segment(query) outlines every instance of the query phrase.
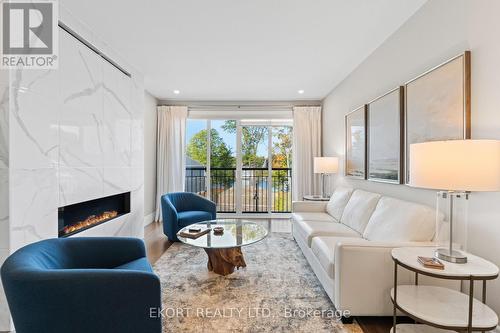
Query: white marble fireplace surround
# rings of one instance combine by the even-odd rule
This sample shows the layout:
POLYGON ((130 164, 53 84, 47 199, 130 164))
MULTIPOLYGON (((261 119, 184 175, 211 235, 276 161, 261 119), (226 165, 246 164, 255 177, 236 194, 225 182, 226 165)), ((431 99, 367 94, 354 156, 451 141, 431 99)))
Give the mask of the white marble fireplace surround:
MULTIPOLYGON (((65 31, 59 28, 59 68, 55 70, 16 70, 0 71, 0 265, 9 254, 24 245, 41 240, 58 236, 58 207, 124 192, 131 191, 131 212, 125 215, 82 232, 74 236, 126 236, 143 237, 143 178, 143 132, 144 92, 142 75, 138 73, 81 23, 60 6, 60 20, 85 39, 132 74, 131 79, 65 31)), ((0 287, 0 331, 11 329, 10 317, 2 289, 0 287)))

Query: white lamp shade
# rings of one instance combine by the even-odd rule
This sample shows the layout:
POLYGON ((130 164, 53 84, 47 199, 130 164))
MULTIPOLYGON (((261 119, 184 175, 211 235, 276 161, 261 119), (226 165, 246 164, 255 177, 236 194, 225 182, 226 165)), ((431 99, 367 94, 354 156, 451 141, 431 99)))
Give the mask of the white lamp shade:
POLYGON ((338 157, 315 157, 314 160, 314 173, 325 174, 329 174, 337 173, 338 171, 338 157))
POLYGON ((409 168, 409 186, 434 189, 460 191, 500 191, 500 141, 496 140, 451 140, 420 143, 410 145, 409 168))

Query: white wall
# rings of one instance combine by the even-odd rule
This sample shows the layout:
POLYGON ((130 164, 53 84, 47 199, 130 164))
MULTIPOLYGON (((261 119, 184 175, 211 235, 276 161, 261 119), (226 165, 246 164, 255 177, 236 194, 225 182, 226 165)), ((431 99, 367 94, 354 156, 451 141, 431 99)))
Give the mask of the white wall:
MULTIPOLYGON (((326 155, 344 155, 344 115, 358 106, 416 76, 426 70, 468 49, 472 51, 472 138, 487 138, 500 139, 500 19, 500 1, 490 0, 432 0, 425 5, 396 32, 390 37, 335 89, 324 99, 323 148, 326 155)), ((468 250, 473 253, 484 257, 500 265, 500 193, 473 193, 469 202, 469 217, 468 250)), ((335 183, 348 183, 353 186, 431 205, 435 205, 435 191, 413 189, 406 186, 375 183, 361 180, 352 180, 337 176, 335 183)), ((488 284, 488 303, 500 314, 500 298, 494 296, 500 294, 500 278, 488 284)))
POLYGON ((156 145, 157 123, 157 113, 156 109, 158 102, 156 98, 146 91, 144 99, 144 181, 144 206, 145 224, 148 224, 153 221, 155 208, 156 180, 156 145))

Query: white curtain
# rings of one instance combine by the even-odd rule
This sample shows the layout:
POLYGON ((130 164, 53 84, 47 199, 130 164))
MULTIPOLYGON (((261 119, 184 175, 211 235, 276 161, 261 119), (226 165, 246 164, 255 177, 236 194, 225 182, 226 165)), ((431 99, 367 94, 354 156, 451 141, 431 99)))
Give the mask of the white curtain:
POLYGON ((293 183, 292 188, 292 196, 293 200, 303 200, 303 195, 314 194, 319 194, 320 184, 320 180, 319 176, 313 173, 313 163, 314 157, 321 156, 321 106, 313 107, 293 107, 293 146, 292 179, 293 183))
POLYGON ((183 106, 158 106, 157 111, 158 111, 157 150, 157 167, 156 204, 155 221, 161 220, 161 196, 169 192, 184 191, 185 167, 185 135, 187 112, 187 107, 183 106))

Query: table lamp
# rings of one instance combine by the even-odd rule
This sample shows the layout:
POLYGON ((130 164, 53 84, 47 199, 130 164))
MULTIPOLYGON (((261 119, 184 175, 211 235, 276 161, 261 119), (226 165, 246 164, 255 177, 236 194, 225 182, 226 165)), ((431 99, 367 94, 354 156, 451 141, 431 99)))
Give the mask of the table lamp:
POLYGON ((334 174, 338 172, 338 157, 314 157, 314 174, 321 174, 322 190, 321 196, 324 198, 326 194, 325 191, 325 184, 324 177, 328 174, 334 174))
POLYGON ((455 263, 467 263, 467 258, 463 252, 453 249, 453 197, 470 192, 483 191, 500 191, 500 140, 450 140, 448 141, 439 141, 411 144, 409 158, 409 185, 415 187, 437 189, 442 193, 446 193, 449 200, 449 220, 450 234, 449 247, 436 249, 435 256, 440 259, 455 263))

